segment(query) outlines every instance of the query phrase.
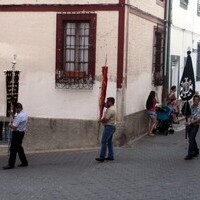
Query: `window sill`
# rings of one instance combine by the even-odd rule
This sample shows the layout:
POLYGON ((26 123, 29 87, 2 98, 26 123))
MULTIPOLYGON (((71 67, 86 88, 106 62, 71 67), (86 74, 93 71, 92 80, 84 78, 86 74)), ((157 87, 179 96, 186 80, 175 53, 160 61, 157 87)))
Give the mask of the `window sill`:
POLYGON ((85 76, 85 72, 79 71, 67 71, 65 74, 66 77, 71 78, 83 78, 85 76))

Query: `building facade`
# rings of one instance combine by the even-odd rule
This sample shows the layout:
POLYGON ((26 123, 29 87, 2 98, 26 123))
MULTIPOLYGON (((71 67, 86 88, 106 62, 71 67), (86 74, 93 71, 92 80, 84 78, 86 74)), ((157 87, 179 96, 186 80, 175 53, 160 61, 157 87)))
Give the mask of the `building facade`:
POLYGON ((146 3, 139 0, 95 0, 91 1, 85 0, 9 0, 1 0, 0 5, 0 24, 1 28, 0 37, 0 67, 2 71, 0 81, 1 102, 0 115, 5 117, 5 76, 3 71, 11 68, 12 55, 17 55, 16 69, 21 71, 19 83, 19 94, 18 98, 28 112, 30 117, 27 131, 26 144, 30 149, 39 150, 45 149, 74 148, 94 147, 99 143, 98 118, 99 107, 98 109, 99 93, 102 78, 101 73, 102 66, 108 65, 108 73, 107 96, 113 96, 116 100, 117 119, 118 129, 115 135, 115 145, 121 145, 134 138, 138 137, 147 131, 148 121, 145 110, 145 103, 150 90, 156 90, 161 98, 164 78, 165 42, 165 0, 151 0, 146 3))
POLYGON ((170 77, 169 81, 171 85, 176 85, 179 89, 179 85, 185 64, 187 55, 187 51, 190 50, 192 59, 194 72, 196 80, 196 90, 199 91, 200 89, 200 32, 200 1, 198 0, 191 1, 185 0, 180 0, 176 1, 171 1, 171 13, 172 11, 171 20, 171 31, 170 52, 171 56, 170 71, 170 77))

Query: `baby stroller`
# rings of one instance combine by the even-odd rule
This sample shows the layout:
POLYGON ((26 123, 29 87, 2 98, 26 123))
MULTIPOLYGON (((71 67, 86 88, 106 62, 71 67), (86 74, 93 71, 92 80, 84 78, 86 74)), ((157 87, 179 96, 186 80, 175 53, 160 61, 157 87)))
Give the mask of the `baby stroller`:
POLYGON ((171 107, 165 106, 161 108, 159 107, 156 109, 157 119, 158 122, 156 131, 165 135, 168 135, 168 133, 174 134, 174 130, 172 126, 173 116, 172 118, 173 109, 171 107))

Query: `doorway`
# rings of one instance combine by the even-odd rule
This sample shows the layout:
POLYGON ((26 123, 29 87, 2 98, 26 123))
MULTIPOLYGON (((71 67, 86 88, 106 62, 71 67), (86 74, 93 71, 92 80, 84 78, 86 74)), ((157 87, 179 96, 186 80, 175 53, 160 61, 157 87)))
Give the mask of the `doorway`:
POLYGON ((179 81, 180 77, 180 56, 178 56, 172 55, 171 58, 171 77, 170 86, 175 85, 177 89, 177 99, 179 98, 179 94, 180 90, 179 84, 180 80, 179 81))

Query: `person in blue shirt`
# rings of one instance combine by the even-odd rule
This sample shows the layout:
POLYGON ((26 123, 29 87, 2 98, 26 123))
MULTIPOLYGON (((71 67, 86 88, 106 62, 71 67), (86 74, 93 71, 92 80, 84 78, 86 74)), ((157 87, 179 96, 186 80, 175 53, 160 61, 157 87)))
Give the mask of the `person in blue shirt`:
POLYGON ((188 132, 189 144, 188 153, 186 157, 183 159, 187 160, 191 160, 194 156, 195 157, 199 155, 199 149, 196 140, 196 136, 198 132, 199 128, 200 118, 200 108, 199 104, 200 100, 200 96, 198 95, 194 95, 193 98, 193 105, 191 107, 191 114, 188 121, 185 125, 188 126, 188 132))
POLYGON ((12 122, 9 126, 9 127, 12 131, 12 136, 10 150, 10 154, 8 162, 8 165, 4 166, 3 169, 11 169, 15 167, 15 166, 16 159, 17 153, 21 162, 21 164, 17 166, 20 167, 24 167, 28 166, 28 162, 26 158, 22 144, 26 128, 27 120, 28 122, 28 117, 27 113, 23 110, 23 107, 21 103, 16 103, 14 107, 14 109, 15 113, 16 113, 12 122))

